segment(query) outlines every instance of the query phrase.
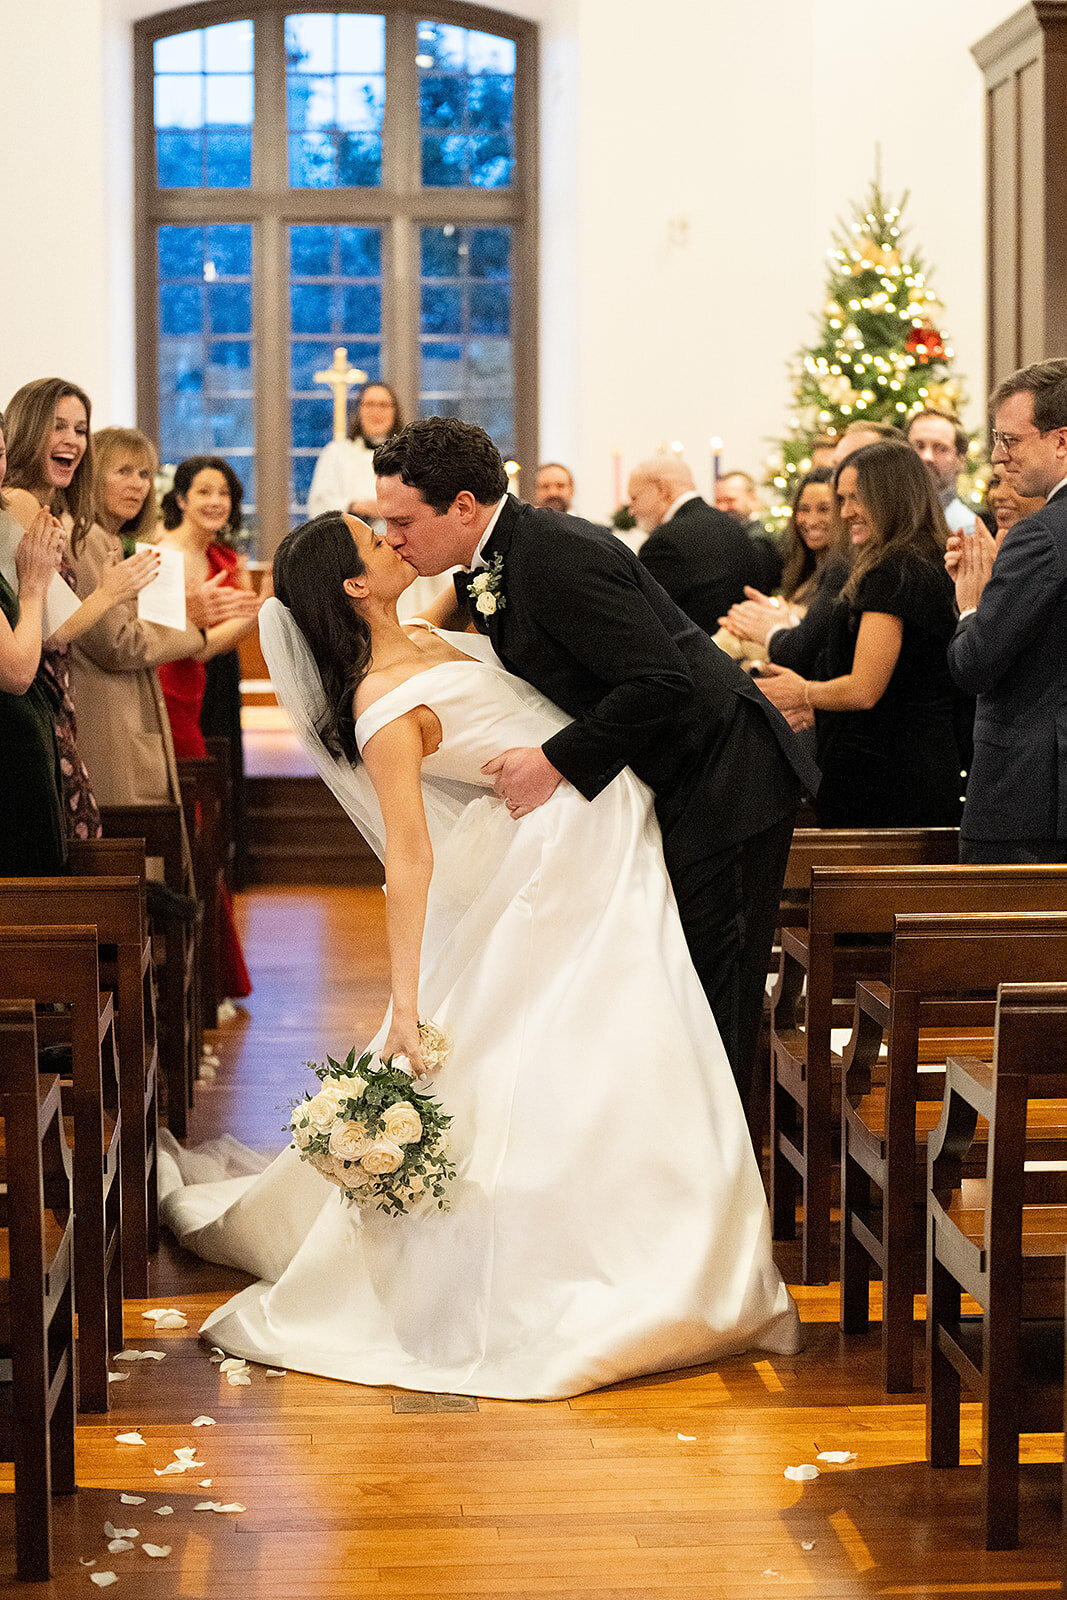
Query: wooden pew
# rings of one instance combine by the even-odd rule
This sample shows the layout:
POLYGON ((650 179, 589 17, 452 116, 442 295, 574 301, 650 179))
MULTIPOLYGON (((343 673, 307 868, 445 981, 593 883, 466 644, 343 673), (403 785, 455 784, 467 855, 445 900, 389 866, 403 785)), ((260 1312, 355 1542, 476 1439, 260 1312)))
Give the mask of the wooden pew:
POLYGON ((108 1410, 108 1353, 122 1342, 122 1277, 120 1180, 121 1115, 113 997, 100 991, 96 925, 0 929, 0 999, 30 998, 39 1006, 68 1005, 70 1013, 53 1018, 46 1010, 38 1014, 38 1036, 43 1044, 66 1038, 71 1042, 71 1081, 64 1086, 64 1118, 68 1141, 73 1143, 75 1274, 78 1320, 78 1384, 80 1409, 100 1413, 108 1410))
POLYGON ((959 1466, 961 1381, 982 1403, 981 1516, 987 1549, 1012 1549, 1018 1542, 1020 1432, 1061 1430, 1064 1422, 1064 1265, 1067 1246, 1067 1171, 1026 1171, 1025 1163, 1048 1155, 1033 1133, 1036 1097, 1067 1096, 1067 984, 1004 984, 998 995, 994 1065, 971 1059, 950 1059, 942 1114, 928 1149, 927 1324, 927 1454, 932 1467, 959 1466), (989 1125, 982 1180, 963 1179, 981 1118, 989 1125), (980 1324, 961 1313, 964 1292, 981 1307, 980 1324))
MULTIPOLYGON (((848 1056, 842 1110, 841 1325, 844 1332, 866 1331, 869 1321, 868 1279, 872 1272, 882 1275, 882 1377, 888 1392, 907 1392, 913 1385, 914 1293, 921 1288, 922 1208, 925 1204, 926 1140, 941 1111, 946 1056, 959 1051, 991 1054, 996 992, 999 982, 1051 981, 1067 971, 1067 912, 897 916, 890 981, 856 986, 856 1024, 848 1056), (878 1060, 882 1041, 888 1046, 884 1066, 878 1060)), ((1053 1107, 1044 1126, 1045 1137, 1067 1157, 1067 1108, 1053 1107)))
POLYGON ((788 859, 781 904, 781 926, 806 926, 813 867, 844 867, 938 865, 955 865, 958 861, 958 829, 943 827, 924 829, 841 829, 799 828, 794 832, 788 859))
MULTIPOLYGON (((197 964, 198 943, 195 929, 188 924, 152 919, 153 962, 156 974, 160 1065, 166 1092, 166 1123, 178 1139, 184 1138, 202 1049, 202 1025, 197 964)), ((106 844, 121 839, 144 839, 146 856, 163 860, 164 881, 178 893, 187 890, 183 812, 176 803, 147 806, 105 806, 101 808, 106 844)))
POLYGON ((11 1378, 0 1383, 0 1458, 14 1463, 17 1577, 27 1582, 49 1580, 52 1563, 51 1495, 75 1490, 75 1434, 71 1163, 64 1137, 59 1080, 38 1075, 35 1015, 32 1001, 0 1001, 0 1118, 3 1124, 2 1175, 0 1182, 0 1357, 10 1362, 11 1378))
POLYGON ((0 926, 96 925, 102 986, 114 992, 122 1117, 121 1171, 123 1226, 123 1277, 126 1294, 148 1296, 148 1257, 158 1249, 158 1207, 156 1165, 158 1076, 150 944, 146 924, 143 887, 144 853, 139 841, 117 840, 76 846, 71 854, 73 867, 140 862, 138 876, 0 879, 0 926))
POLYGON ((233 782, 233 757, 229 739, 221 736, 205 736, 205 743, 210 757, 214 759, 218 773, 220 789, 220 803, 221 845, 219 851, 225 885, 231 893, 239 886, 236 881, 235 800, 233 782))
POLYGON ((199 970, 200 1004, 204 1027, 210 1029, 216 1026, 218 1007, 222 999, 220 956, 221 949, 220 922, 226 855, 223 780, 221 772, 213 756, 202 758, 182 758, 177 762, 186 829, 192 854, 194 875, 204 911, 200 932, 199 970))
POLYGON ((1067 868, 1056 866, 1022 867, 899 866, 836 868, 812 867, 808 927, 783 929, 780 974, 772 999, 771 1054, 771 1205, 775 1238, 794 1238, 798 1197, 804 1206, 802 1276, 805 1283, 829 1282, 831 1178, 840 1119, 840 1057, 831 1049, 831 1028, 851 1026, 856 982, 887 977, 894 914, 933 911, 1055 910, 1067 906, 1067 868))

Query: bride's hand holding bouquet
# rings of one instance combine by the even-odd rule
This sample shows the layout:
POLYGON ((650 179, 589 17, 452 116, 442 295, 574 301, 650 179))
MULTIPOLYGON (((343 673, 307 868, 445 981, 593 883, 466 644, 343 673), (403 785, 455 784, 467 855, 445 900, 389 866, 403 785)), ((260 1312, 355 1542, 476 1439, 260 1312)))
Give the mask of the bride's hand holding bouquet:
MULTIPOLYGON (((288 1130, 298 1154, 359 1207, 372 1204, 395 1215, 404 1213, 420 1200, 433 1197, 440 1209, 446 1209, 445 1189, 456 1173, 447 1156, 447 1129, 451 1120, 425 1087, 418 1087, 404 1057, 390 1053, 388 1043, 378 1057, 368 1051, 356 1062, 354 1048, 342 1064, 328 1057, 325 1066, 308 1063, 319 1081, 318 1092, 295 1105, 288 1130)), ((433 1023, 423 1023, 416 1028, 415 1045, 427 1076, 442 1065, 452 1045, 448 1035, 433 1023)))

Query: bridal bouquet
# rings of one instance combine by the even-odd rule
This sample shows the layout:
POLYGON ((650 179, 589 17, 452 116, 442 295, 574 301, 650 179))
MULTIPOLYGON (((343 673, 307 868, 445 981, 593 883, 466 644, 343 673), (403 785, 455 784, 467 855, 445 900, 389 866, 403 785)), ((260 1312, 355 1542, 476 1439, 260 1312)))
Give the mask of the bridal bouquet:
MULTIPOLYGON (((417 1201, 432 1196, 440 1209, 447 1209, 446 1185, 455 1178, 455 1168, 447 1157, 447 1129, 452 1119, 428 1093, 415 1090, 413 1079, 399 1056, 383 1059, 368 1052, 356 1062, 354 1048, 342 1064, 328 1057, 325 1065, 307 1063, 320 1081, 319 1091, 295 1105, 289 1127, 295 1149, 326 1179, 340 1188, 349 1200, 362 1207, 372 1204, 396 1216, 405 1212, 417 1201)), ((447 1034, 430 1022, 419 1026, 424 1061, 431 1070, 443 1062, 451 1046, 447 1034)))

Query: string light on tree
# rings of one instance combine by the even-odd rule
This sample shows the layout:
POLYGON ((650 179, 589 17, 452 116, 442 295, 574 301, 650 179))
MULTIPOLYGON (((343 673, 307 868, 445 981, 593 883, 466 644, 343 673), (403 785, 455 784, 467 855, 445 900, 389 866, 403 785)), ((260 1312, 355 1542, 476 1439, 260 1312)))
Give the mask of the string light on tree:
POLYGON ((876 179, 862 204, 854 206, 850 221, 840 221, 827 253, 828 275, 815 343, 800 352, 794 366, 790 432, 771 458, 768 482, 783 505, 797 480, 807 468, 818 436, 838 437, 855 419, 900 423, 924 404, 957 415, 964 398, 962 382, 950 369, 954 353, 941 325, 942 306, 929 284, 927 267, 918 252, 908 248, 900 222, 907 195, 891 205, 876 179))

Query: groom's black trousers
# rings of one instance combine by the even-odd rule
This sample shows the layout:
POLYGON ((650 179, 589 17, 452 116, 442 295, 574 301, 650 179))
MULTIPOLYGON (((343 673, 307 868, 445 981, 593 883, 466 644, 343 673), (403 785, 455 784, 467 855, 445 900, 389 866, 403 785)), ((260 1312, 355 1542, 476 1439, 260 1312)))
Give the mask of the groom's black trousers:
POLYGON ((716 1020, 744 1107, 748 1110, 769 964, 794 822, 792 815, 760 833, 695 862, 672 863, 668 842, 665 838, 665 856, 692 959, 716 1020))

